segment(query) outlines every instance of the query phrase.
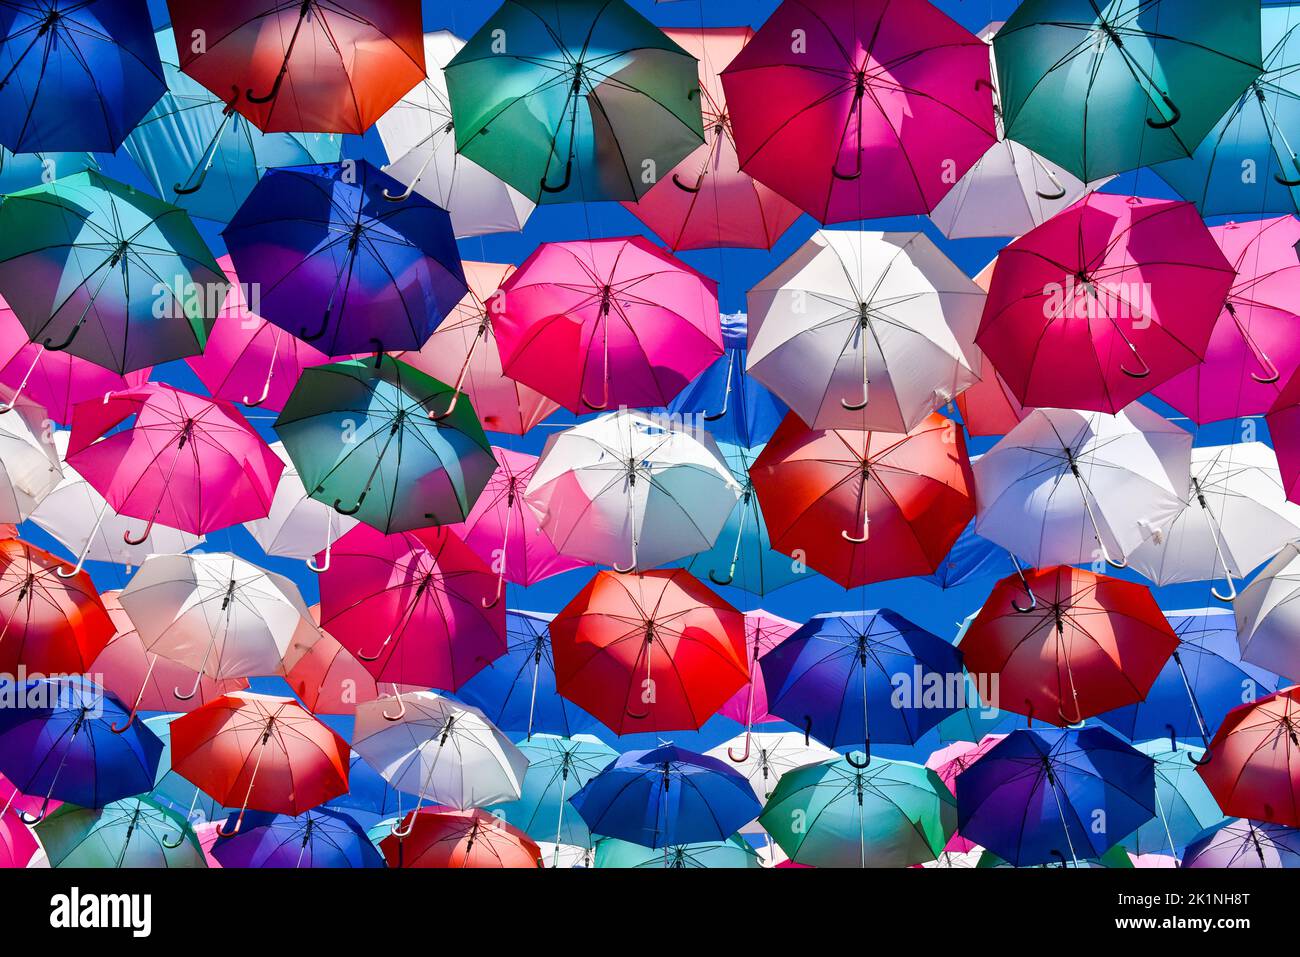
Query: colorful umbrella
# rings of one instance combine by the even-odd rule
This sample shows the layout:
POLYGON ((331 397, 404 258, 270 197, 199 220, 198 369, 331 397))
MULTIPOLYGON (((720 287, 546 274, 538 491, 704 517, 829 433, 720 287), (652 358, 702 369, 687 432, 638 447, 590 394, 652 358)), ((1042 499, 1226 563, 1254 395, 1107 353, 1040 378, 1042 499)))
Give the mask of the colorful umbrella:
POLYGON ((294 817, 255 811, 248 818, 243 828, 232 837, 219 836, 211 852, 224 868, 375 868, 386 866, 382 857, 358 823, 346 815, 324 807, 294 817))
MULTIPOLYGON (((754 732, 746 734, 743 741, 738 738, 720 745, 705 753, 720 760, 729 760, 736 770, 748 779, 758 800, 762 802, 766 801, 783 775, 795 769, 830 760, 836 760, 839 756, 831 749, 796 732, 754 732)), ((752 831, 753 825, 747 825, 742 831, 752 831)))
POLYGON ((312 499, 282 442, 274 442, 270 447, 285 465, 266 516, 244 524, 266 555, 305 559, 312 571, 325 572, 330 564, 333 542, 359 523, 326 503, 312 499), (314 561, 314 557, 323 547, 324 559, 318 566, 314 561))
POLYGON ((65 804, 45 817, 34 829, 53 868, 206 868, 205 857, 194 832, 181 816, 145 798, 132 797, 110 803, 102 808, 86 808, 65 804))
POLYGON ((1279 825, 1245 820, 1233 820, 1209 829, 1188 845, 1181 866, 1189 868, 1300 868, 1300 831, 1279 825))
POLYGON ((1256 701, 1243 704, 1232 710, 1219 727, 1198 771, 1225 814, 1294 827, 1300 826, 1300 777, 1297 772, 1300 755, 1300 687, 1290 687, 1256 701))
POLYGON ((430 808, 408 814, 404 824, 381 841, 380 847, 390 868, 541 868, 541 850, 537 844, 520 831, 488 812, 479 809, 463 810, 439 810, 430 808))
POLYGON ((596 845, 592 866, 596 868, 665 868, 669 869, 722 868, 761 868, 762 864, 755 850, 740 836, 732 836, 726 840, 669 846, 661 853, 638 844, 609 838, 600 840, 596 845))
POLYGON ((800 625, 759 609, 745 613, 746 642, 750 663, 750 681, 721 707, 720 714, 746 725, 747 732, 753 725, 781 721, 779 716, 769 713, 767 692, 762 669, 758 666, 760 658, 772 651, 795 633, 800 625))
POLYGON ((1201 749, 1161 740, 1134 745, 1137 750, 1152 757, 1155 762, 1155 816, 1122 842, 1134 854, 1168 853, 1175 857, 1205 830, 1223 820, 1223 813, 1203 781, 1197 776, 1195 760, 1203 755, 1201 749))

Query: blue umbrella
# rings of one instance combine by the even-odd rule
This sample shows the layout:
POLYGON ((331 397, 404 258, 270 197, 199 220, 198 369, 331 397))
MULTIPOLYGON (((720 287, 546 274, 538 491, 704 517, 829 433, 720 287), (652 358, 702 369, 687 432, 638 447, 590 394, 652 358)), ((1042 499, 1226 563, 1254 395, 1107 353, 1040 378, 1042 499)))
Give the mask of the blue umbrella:
POLYGON ((1210 790, 1196 771, 1194 759, 1202 756, 1202 749, 1162 739, 1135 745, 1136 749, 1152 757, 1155 762, 1155 816, 1126 839, 1123 844, 1136 854, 1158 853, 1178 857, 1182 849, 1207 828, 1223 820, 1224 816, 1210 790))
POLYGON ((42 819, 52 798, 95 809, 117 800, 147 792, 152 788, 163 747, 162 742, 128 711, 118 699, 83 676, 59 677, 0 683, 0 771, 21 793, 46 795, 37 819, 42 819))
POLYGON ((1300 830, 1267 822, 1233 819, 1209 828, 1188 845, 1182 865, 1189 868, 1300 868, 1300 830))
POLYGON ((414 799, 403 804, 403 794, 392 787, 388 781, 354 751, 350 759, 348 792, 330 801, 329 808, 344 809, 348 815, 367 827, 371 827, 380 821, 392 819, 400 820, 414 803, 414 799))
POLYGON ((0 5, 0 143, 14 152, 51 151, 115 152, 131 129, 164 92, 165 85, 146 0, 15 0, 0 5))
POLYGON ((149 794, 151 799, 161 805, 184 815, 191 824, 207 821, 219 821, 227 816, 227 810, 181 775, 171 769, 171 755, 170 725, 180 714, 164 714, 144 719, 144 726, 159 739, 163 745, 154 782, 149 794))
POLYGON ((761 806, 747 780, 720 760, 666 744, 652 750, 628 751, 590 780, 570 801, 594 834, 615 838, 652 848, 725 840, 758 815, 761 806))
POLYGON ((241 830, 232 837, 220 836, 210 852, 225 868, 380 868, 385 866, 383 858, 359 824, 347 815, 323 807, 296 816, 249 811, 241 830))
POLYGON ((100 167, 92 153, 84 152, 14 153, 0 146, 0 194, 6 194, 30 188, 52 180, 86 170, 96 170, 100 167))
POLYGON ((871 741, 910 744, 957 709, 966 695, 960 652, 954 646, 890 610, 819 614, 759 660, 768 694, 768 711, 804 728, 806 733, 832 747, 848 744, 862 744, 866 763, 849 754, 847 761, 861 768, 871 761, 871 741))
POLYGON ((991 542, 975 533, 973 520, 962 533, 933 574, 924 576, 924 580, 944 589, 952 588, 979 579, 1000 579, 1005 576, 1009 564, 1018 569, 1018 564, 1006 549, 991 542))
POLYGON ((364 160, 344 163, 272 169, 264 175, 222 233, 238 276, 260 290, 259 315, 331 356, 420 348, 444 316, 468 293, 449 214, 417 194, 397 204, 383 195, 402 193, 405 187, 364 160))
POLYGON ((506 617, 507 651, 473 676, 456 694, 458 698, 481 709, 497 727, 506 732, 532 735, 538 732, 565 737, 594 730, 600 725, 596 719, 556 693, 554 661, 548 626, 554 615, 523 611, 508 611, 506 617))
POLYGON ((1156 813, 1154 760, 1101 728, 1021 730, 1011 733, 956 777, 959 834, 1018 867, 1056 862, 1077 864, 1080 859, 1097 858, 1153 817, 1156 813))

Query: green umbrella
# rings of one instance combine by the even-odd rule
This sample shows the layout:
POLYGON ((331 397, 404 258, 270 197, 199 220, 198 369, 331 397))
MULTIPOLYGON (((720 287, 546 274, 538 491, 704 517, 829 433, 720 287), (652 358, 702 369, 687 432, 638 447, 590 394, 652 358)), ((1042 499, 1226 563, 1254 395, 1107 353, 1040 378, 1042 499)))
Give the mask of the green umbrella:
POLYGON ((1086 181, 1191 154, 1204 137, 1262 71, 1260 3, 1250 0, 1024 0, 993 39, 1005 134, 1086 181))
POLYGON ((820 867, 905 867, 933 860, 942 852, 955 826, 956 806, 947 788, 934 772, 914 763, 873 758, 863 769, 839 758, 790 770, 779 781, 758 819, 761 825, 793 862, 820 867))
POLYGON ((703 143, 697 61, 622 0, 507 0, 445 67, 457 151, 490 171, 535 202, 636 201, 679 162, 703 143))
POLYGON ((202 352, 229 285, 224 274, 185 211, 93 171, 85 171, 8 195, 0 206, 0 291, 34 343, 70 353, 121 374, 202 352))
POLYGON ((64 804, 46 817, 34 828, 52 867, 85 868, 150 868, 207 867, 206 859, 196 836, 181 816, 144 798, 134 797, 110 803, 99 810, 64 804))
POLYGON ((381 353, 378 357, 325 364, 304 371, 274 425, 309 495, 387 534, 463 521, 497 467, 486 435, 471 405, 463 399, 450 409, 453 388, 381 353))
MULTIPOLYGON (((1062 856, 1058 863, 1039 865, 1030 865, 1031 867, 1046 868, 1118 869, 1133 869, 1134 865, 1126 849, 1118 844, 1098 858, 1070 860, 1062 856)), ((992 852, 983 850, 975 869, 1013 868, 1011 864, 992 852)))
POLYGON ((739 836, 733 836, 724 841, 670 846, 657 850, 615 839, 603 839, 596 844, 594 859, 594 868, 692 868, 758 868, 762 866, 756 851, 739 836))

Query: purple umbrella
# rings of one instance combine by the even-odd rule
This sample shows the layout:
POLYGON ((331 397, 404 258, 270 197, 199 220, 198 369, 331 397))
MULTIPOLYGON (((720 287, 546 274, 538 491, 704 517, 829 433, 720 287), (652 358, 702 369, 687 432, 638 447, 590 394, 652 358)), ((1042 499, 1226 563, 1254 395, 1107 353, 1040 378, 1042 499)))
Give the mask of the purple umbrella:
POLYGON ((1187 846, 1182 866, 1192 868, 1300 868, 1300 830, 1272 823, 1238 819, 1224 822, 1206 830, 1187 846))
POLYGON ((232 837, 219 836, 210 853, 224 868, 373 868, 385 866, 383 858, 357 822, 347 815, 324 808, 318 808, 297 816, 250 811, 246 816, 244 826, 232 837))

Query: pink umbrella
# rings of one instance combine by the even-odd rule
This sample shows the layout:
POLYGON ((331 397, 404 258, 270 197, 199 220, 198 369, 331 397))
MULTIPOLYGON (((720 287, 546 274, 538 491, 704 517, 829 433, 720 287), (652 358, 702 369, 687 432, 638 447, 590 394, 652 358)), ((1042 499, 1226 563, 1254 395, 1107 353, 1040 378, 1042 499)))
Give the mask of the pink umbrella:
POLYGON ((39 845, 30 828, 24 823, 17 810, 6 810, 0 817, 0 868, 26 868, 40 849, 39 845))
POLYGON ((614 407, 664 406, 723 353, 716 284, 641 237, 628 238, 541 244, 502 286, 501 310, 490 313, 506 374, 578 413, 614 407))
POLYGON ((738 691, 721 707, 720 713, 746 726, 746 749, 749 741, 748 732, 752 725, 784 720, 767 712, 768 702, 762 671, 757 665, 758 659, 789 637, 799 626, 794 622, 778 617, 760 609, 745 613, 745 626, 750 682, 738 691))
POLYGON ((1234 270, 1190 203, 1093 193, 1004 248, 998 256, 976 341, 1022 405, 1116 413, 1152 388, 1200 361, 1234 278, 1234 270))
POLYGON ((139 536, 123 533, 127 543, 142 543, 156 522, 197 535, 266 516, 284 464, 229 402, 184 392, 162 384, 149 384, 78 404, 74 411, 66 461, 107 500, 116 512, 148 522, 139 536))
POLYGON ((497 573, 497 590, 492 605, 502 598, 505 580, 523 587, 560 573, 589 565, 587 561, 561 554, 542 531, 534 511, 528 506, 524 494, 538 462, 538 457, 493 446, 492 452, 498 463, 498 468, 477 500, 464 523, 455 528, 467 545, 497 573))
POLYGON ((221 399, 280 411, 304 368, 329 363, 332 359, 278 326, 269 323, 255 313, 259 297, 255 286, 247 287, 239 281, 230 256, 217 259, 231 285, 203 352, 185 359, 211 394, 221 399))
MULTIPOLYGON (((1006 736, 1002 734, 988 734, 977 743, 962 741, 957 742, 932 753, 925 763, 925 767, 933 770, 955 797, 957 777, 1006 736)), ((954 833, 945 847, 946 852, 966 852, 976 849, 978 845, 954 833)))
POLYGON ((1209 230, 1238 274, 1211 335, 1203 363, 1186 370, 1154 390, 1154 394, 1199 424, 1265 413, 1277 399, 1283 385, 1300 366, 1300 278, 1300 263, 1295 248, 1300 239, 1300 221, 1294 215, 1241 223, 1229 223, 1209 230))
POLYGON ((500 313, 504 300, 498 289, 515 270, 514 265, 462 261, 469 291, 426 341, 420 350, 394 353, 395 357, 443 382, 453 383, 456 391, 452 401, 439 417, 448 416, 462 393, 471 400, 474 409, 486 430, 522 435, 557 409, 559 405, 540 393, 505 376, 489 312, 500 313))
POLYGON ((1300 370, 1292 375, 1265 418, 1288 500, 1300 503, 1300 370))
POLYGON ((785 0, 721 74, 742 169, 825 223, 930 212, 997 140, 987 45, 924 0, 785 0))
POLYGON ((665 29, 665 34, 699 61, 700 101, 706 140, 636 202, 623 205, 666 240, 672 250, 724 247, 770 248, 803 211, 741 170, 719 73, 751 39, 754 31, 747 27, 665 29))
POLYGON ((321 625, 364 665, 377 680, 417 685, 453 691, 506 650, 505 607, 492 601, 496 584, 494 574, 454 532, 438 527, 387 535, 363 524, 355 527, 335 543, 331 567, 320 576, 321 625))
POLYGON ((44 408, 52 419, 60 423, 68 423, 73 405, 91 398, 102 398, 106 393, 141 386, 148 380, 151 369, 145 368, 122 376, 64 351, 52 351, 30 341, 27 333, 6 303, 0 298, 0 381, 5 401, 0 407, 0 413, 12 410, 20 396, 44 408))

